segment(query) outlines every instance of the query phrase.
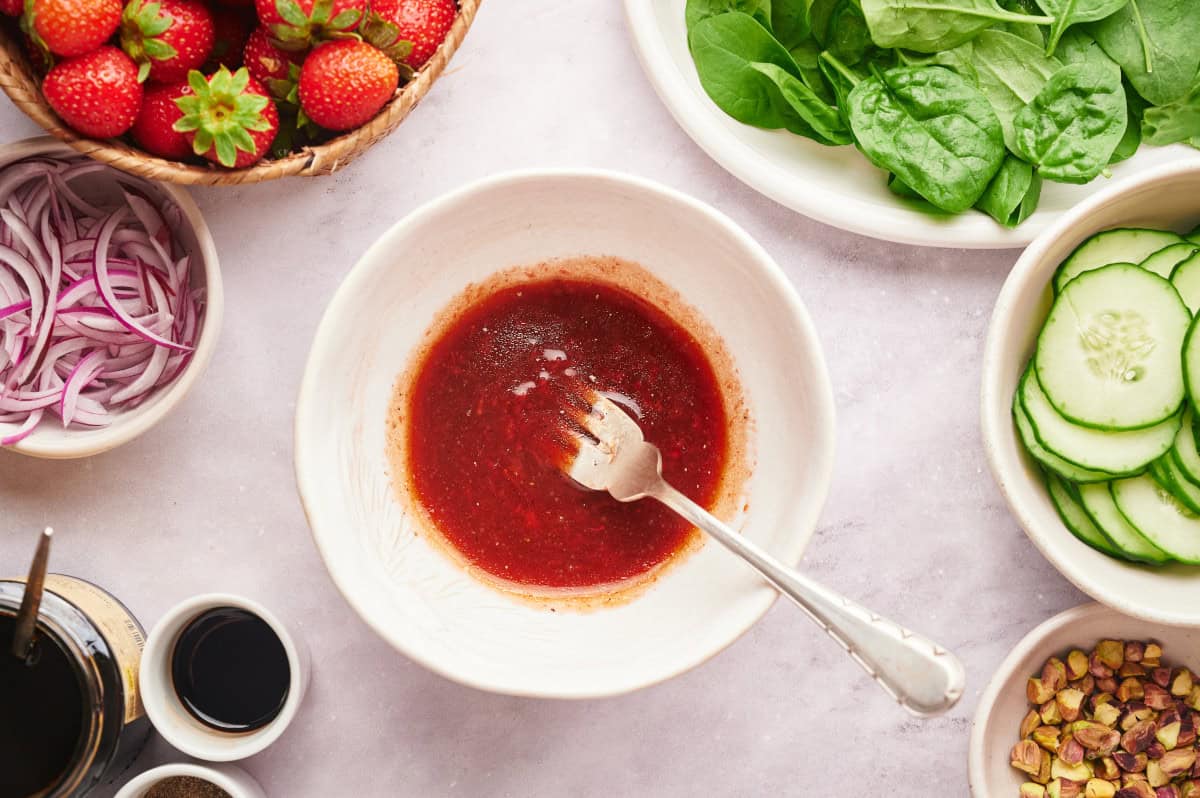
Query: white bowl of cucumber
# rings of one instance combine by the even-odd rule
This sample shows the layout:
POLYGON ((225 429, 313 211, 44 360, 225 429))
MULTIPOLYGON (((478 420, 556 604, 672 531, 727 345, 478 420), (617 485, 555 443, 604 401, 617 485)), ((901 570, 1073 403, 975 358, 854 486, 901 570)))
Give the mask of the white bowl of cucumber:
POLYGON ((1016 264, 999 295, 990 325, 983 364, 982 429, 988 458, 999 487, 1033 543, 1072 583, 1098 600, 1136 617, 1172 625, 1200 626, 1200 411, 1200 332, 1193 318, 1200 305, 1200 163, 1167 165, 1125 182, 1077 206, 1031 244, 1016 264))

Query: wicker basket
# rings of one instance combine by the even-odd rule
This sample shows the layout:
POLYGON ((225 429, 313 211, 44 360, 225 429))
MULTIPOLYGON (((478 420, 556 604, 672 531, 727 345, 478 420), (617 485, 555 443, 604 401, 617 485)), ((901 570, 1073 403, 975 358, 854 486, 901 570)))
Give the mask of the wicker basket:
POLYGON ((151 179, 186 185, 234 185, 259 182, 295 175, 313 176, 331 174, 348 163, 398 126, 435 83, 458 48, 472 23, 482 0, 459 0, 460 12, 444 42, 414 78, 397 92, 376 117, 361 127, 319 145, 308 147, 277 160, 265 160, 244 169, 231 170, 209 165, 196 165, 160 159, 118 140, 99 140, 84 138, 63 124, 44 99, 37 78, 18 40, 0 30, 0 85, 17 107, 51 134, 82 153, 130 173, 151 179))

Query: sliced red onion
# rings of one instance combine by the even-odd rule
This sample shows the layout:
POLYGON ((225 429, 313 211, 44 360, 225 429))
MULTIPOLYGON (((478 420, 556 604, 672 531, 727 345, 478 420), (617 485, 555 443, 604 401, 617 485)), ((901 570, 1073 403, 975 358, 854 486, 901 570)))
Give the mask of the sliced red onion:
MULTIPOLYGON (((190 361, 203 316, 202 293, 191 288, 191 261, 171 232, 183 223, 182 213, 175 205, 153 199, 159 195, 150 184, 83 157, 33 158, 0 169, 0 446, 14 445, 29 436, 46 417, 58 416, 66 426, 100 427, 176 380, 190 361), (117 204, 95 204, 85 183, 105 178, 121 188, 117 204)), ((105 198, 118 194, 108 189, 105 198)))

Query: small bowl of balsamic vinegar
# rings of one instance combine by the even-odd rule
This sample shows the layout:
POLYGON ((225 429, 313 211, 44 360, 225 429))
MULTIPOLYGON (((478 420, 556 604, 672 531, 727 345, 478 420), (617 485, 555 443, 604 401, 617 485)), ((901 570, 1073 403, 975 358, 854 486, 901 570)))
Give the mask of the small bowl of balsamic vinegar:
POLYGON ((307 686, 309 667, 308 651, 284 623, 259 603, 235 595, 209 594, 192 598, 171 609, 151 632, 141 666, 140 679, 147 713, 156 728, 169 743, 191 756, 210 761, 233 761, 256 754, 277 740, 295 716, 307 686))

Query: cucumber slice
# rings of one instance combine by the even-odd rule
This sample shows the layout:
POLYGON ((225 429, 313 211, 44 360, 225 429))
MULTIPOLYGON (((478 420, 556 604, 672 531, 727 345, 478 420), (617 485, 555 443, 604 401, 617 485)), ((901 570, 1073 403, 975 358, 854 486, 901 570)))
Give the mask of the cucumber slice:
POLYGON ((1200 225, 1196 225, 1198 226, 1185 236, 1186 239, 1192 241, 1196 243, 1200 243, 1200 225))
POLYGON ((1200 307, 1200 254, 1194 254, 1176 265, 1171 276, 1171 282, 1191 312, 1195 315, 1200 307))
MULTIPOLYGON (((1144 563, 1157 564, 1168 562, 1170 558, 1133 527, 1118 508, 1110 488, 1112 483, 1095 483, 1079 486, 1079 500, 1088 516, 1102 533, 1121 551, 1126 559, 1144 563)), ((1144 479, 1154 486, 1153 480, 1145 476, 1133 479, 1144 479)))
POLYGON ((1086 272, 1070 282, 1054 302, 1038 340, 1035 360, 1037 379, 1058 413, 1077 424, 1105 429, 1135 429, 1153 426, 1176 413, 1184 397, 1184 385, 1177 355, 1191 324, 1191 315, 1171 283, 1159 276, 1129 264, 1116 264, 1086 272))
POLYGON ((1048 450, 1038 441, 1032 425, 1026 412, 1020 402, 1019 392, 1014 398, 1013 416, 1016 428, 1023 445, 1033 458, 1053 475, 1073 482, 1084 483, 1109 481, 1117 476, 1106 472, 1086 469, 1069 462, 1048 450))
POLYGON ((1195 431, 1195 418, 1192 410, 1189 406, 1185 411, 1180 428, 1172 448, 1171 455, 1184 477, 1190 482, 1200 487, 1200 450, 1197 446, 1195 431))
POLYGON ((1047 399, 1032 371, 1028 369, 1020 386, 1021 403, 1029 418, 1037 441, 1045 448, 1072 464, 1089 470, 1128 475, 1138 472, 1167 452, 1173 444, 1179 428, 1182 411, 1156 426, 1144 429, 1127 431, 1105 431, 1076 425, 1061 417, 1047 399))
POLYGON ((1157 251, 1138 263, 1140 267, 1166 278, 1170 279, 1177 264, 1187 259, 1200 250, 1200 246, 1189 241, 1169 245, 1157 251))
POLYGON ((1182 348, 1182 368, 1187 394, 1191 401, 1193 408, 1200 408, 1200 337, 1197 333, 1197 329, 1200 325, 1200 314, 1191 324, 1186 334, 1182 348))
POLYGON ((1200 516, 1190 511, 1169 492, 1163 489, 1149 476, 1142 476, 1118 480, 1109 484, 1116 505, 1129 524, 1157 548, 1178 561, 1193 564, 1200 564, 1200 516))
POLYGON ((1132 228, 1125 228, 1105 231, 1094 235, 1082 243, 1060 266, 1055 275, 1054 282, 1055 293, 1061 292, 1065 285, 1080 274, 1110 264, 1120 262, 1139 263, 1156 252, 1172 244, 1182 243, 1184 239, 1176 234, 1166 231, 1132 228))
POLYGON ((1174 456, 1173 451, 1158 461, 1166 479, 1166 484, 1159 480, 1168 491, 1192 513, 1200 514, 1200 488, 1187 479, 1174 456))
POLYGON ((1046 476, 1048 492, 1064 524, 1070 532, 1082 542, 1091 547, 1111 556, 1124 557, 1124 553, 1112 543, 1094 523, 1071 491, 1069 485, 1055 474, 1047 472, 1046 476))

